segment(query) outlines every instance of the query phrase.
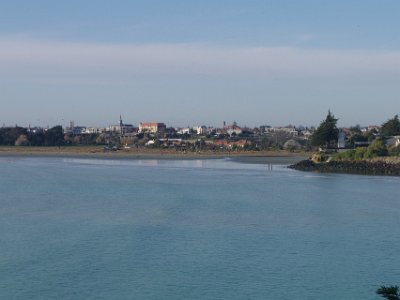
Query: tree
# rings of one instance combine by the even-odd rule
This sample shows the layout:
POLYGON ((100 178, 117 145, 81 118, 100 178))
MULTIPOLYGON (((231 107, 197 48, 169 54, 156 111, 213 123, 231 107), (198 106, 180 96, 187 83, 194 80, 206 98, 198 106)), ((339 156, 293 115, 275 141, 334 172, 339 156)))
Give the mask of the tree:
POLYGON ((48 129, 45 133, 45 146, 60 146, 64 144, 64 135, 63 131, 62 126, 55 126, 55 127, 48 129))
POLYGON ((370 158, 382 156, 387 156, 388 154, 388 150, 387 148, 381 139, 376 139, 369 145, 365 154, 365 158, 370 158))
POLYGON ((27 146, 29 145, 29 141, 27 137, 27 135, 20 135, 16 141, 15 142, 15 146, 27 146))
POLYGON ((366 142, 368 141, 368 137, 360 133, 354 133, 348 138, 347 143, 348 147, 354 148, 355 146, 355 142, 366 142))
POLYGON ((377 294, 386 299, 391 300, 400 300, 400 295, 398 289, 400 288, 397 286, 392 286, 388 287, 382 286, 378 289, 377 288, 376 294, 377 294))
POLYGON ((17 127, 0 128, 0 139, 1 145, 13 146, 18 138, 22 135, 27 135, 27 131, 25 128, 19 127, 15 126, 17 127))
POLYGON ((384 136, 393 136, 400 135, 400 121, 398 115, 396 115, 391 119, 382 124, 381 129, 381 135, 384 136))
POLYGON ((45 142, 45 133, 42 131, 40 131, 33 134, 30 134, 29 137, 30 142, 31 146, 44 146, 45 142))
POLYGON ((311 141, 314 146, 318 146, 325 147, 327 148, 333 144, 336 144, 338 139, 339 131, 337 127, 337 121, 338 121, 330 111, 328 111, 328 115, 327 115, 325 120, 321 122, 318 128, 316 129, 311 138, 311 141))

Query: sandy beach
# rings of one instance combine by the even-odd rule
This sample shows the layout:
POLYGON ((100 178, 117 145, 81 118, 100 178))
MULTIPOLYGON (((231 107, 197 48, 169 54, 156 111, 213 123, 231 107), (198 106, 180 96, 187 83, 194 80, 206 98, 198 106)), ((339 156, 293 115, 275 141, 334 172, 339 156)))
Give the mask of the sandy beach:
POLYGON ((107 152, 104 152, 103 147, 91 146, 83 146, 81 147, 0 147, 0 156, 48 157, 73 157, 88 158, 111 159, 184 159, 188 160, 195 159, 211 159, 230 158, 238 162, 246 163, 283 164, 292 164, 308 157, 308 153, 302 152, 276 151, 247 151, 231 152, 227 151, 215 152, 210 151, 200 152, 178 152, 174 150, 166 149, 139 149, 133 148, 107 152))

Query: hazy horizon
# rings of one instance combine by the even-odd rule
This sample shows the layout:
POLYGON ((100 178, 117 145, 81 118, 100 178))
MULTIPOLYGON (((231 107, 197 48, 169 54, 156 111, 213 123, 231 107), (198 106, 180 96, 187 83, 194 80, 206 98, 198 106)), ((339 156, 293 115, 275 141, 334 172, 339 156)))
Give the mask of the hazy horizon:
POLYGON ((344 1, 324 2, 309 0, 294 3, 282 1, 204 1, 200 3, 191 1, 98 1, 56 3, 48 0, 34 1, 14 1, 0 5, 0 105, 0 124, 29 126, 66 125, 73 119, 77 125, 102 126, 117 123, 120 113, 126 123, 137 124, 142 121, 159 121, 171 126, 204 125, 221 126, 223 121, 251 127, 262 125, 283 126, 288 124, 310 126, 316 126, 323 120, 329 108, 339 120, 339 126, 381 124, 399 112, 400 39, 397 33, 400 2, 392 0, 384 3, 370 0, 349 2, 344 1))

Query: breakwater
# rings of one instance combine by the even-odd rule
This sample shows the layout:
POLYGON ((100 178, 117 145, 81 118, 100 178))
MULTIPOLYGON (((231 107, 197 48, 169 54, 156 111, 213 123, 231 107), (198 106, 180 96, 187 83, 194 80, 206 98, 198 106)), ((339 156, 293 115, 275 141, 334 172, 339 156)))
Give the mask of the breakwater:
POLYGON ((386 160, 365 160, 355 161, 347 160, 339 161, 333 160, 328 162, 320 163, 316 163, 308 159, 289 166, 289 168, 302 171, 324 172, 329 173, 345 173, 354 174, 373 175, 396 176, 400 176, 400 162, 393 162, 386 160))

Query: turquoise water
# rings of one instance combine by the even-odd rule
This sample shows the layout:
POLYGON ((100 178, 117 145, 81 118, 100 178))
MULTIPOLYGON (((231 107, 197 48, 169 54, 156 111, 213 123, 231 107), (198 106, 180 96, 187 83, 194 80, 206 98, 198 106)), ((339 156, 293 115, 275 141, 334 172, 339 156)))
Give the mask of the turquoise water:
POLYGON ((0 299, 342 299, 378 299, 373 292, 382 284, 400 284, 400 215, 399 178, 340 175, 321 175, 290 170, 276 165, 271 170, 267 165, 245 164, 227 160, 114 160, 2 157, 0 161, 0 299))

